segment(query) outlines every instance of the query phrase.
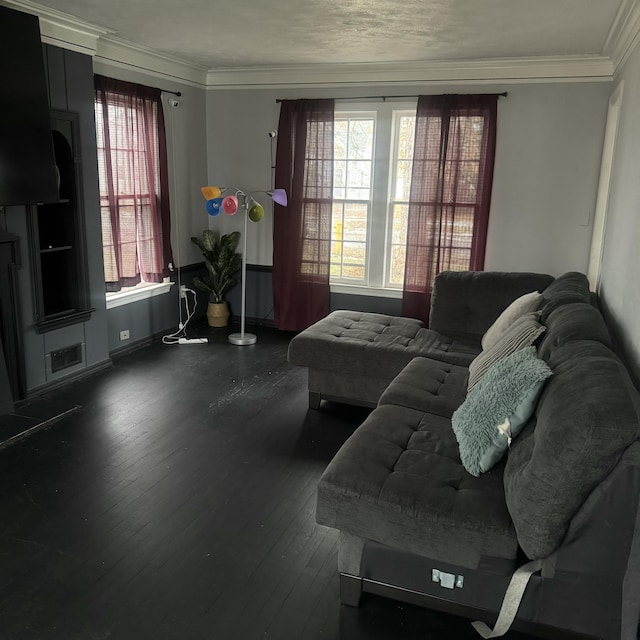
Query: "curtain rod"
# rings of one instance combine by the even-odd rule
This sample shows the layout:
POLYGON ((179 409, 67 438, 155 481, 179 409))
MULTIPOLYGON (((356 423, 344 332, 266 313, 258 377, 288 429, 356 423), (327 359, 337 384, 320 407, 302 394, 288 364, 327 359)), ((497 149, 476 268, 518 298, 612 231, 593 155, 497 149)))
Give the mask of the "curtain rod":
MULTIPOLYGON (((396 95, 392 96, 365 96, 345 97, 341 97, 335 99, 337 100, 380 100, 385 101, 388 99, 416 99, 420 96, 414 95, 396 95)), ((503 93, 493 94, 501 97, 507 97, 508 92, 501 92, 503 93)), ((280 103, 288 99, 281 99, 279 98, 275 100, 276 103, 280 103)))

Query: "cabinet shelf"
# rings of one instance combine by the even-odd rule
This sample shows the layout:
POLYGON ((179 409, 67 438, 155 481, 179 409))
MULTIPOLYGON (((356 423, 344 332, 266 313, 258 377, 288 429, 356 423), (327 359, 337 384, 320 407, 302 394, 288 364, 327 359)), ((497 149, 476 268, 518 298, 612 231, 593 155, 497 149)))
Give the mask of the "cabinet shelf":
POLYGON ((53 247, 49 247, 44 249, 40 249, 40 253, 42 254, 53 253, 63 251, 68 251, 73 249, 73 247, 69 245, 65 245, 67 246, 53 247))
POLYGON ((35 327, 41 333, 87 320, 93 310, 89 306, 86 259, 83 203, 81 187, 82 181, 79 136, 79 119, 76 113, 62 111, 51 111, 54 153, 59 176, 59 198, 57 202, 31 206, 30 224, 35 302, 35 327))

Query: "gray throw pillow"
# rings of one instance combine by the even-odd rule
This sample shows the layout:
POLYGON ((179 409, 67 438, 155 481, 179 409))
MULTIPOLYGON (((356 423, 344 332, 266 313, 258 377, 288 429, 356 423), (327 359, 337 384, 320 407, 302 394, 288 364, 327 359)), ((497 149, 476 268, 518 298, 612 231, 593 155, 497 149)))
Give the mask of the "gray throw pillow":
POLYGON ((462 464, 470 474, 477 476, 493 467, 504 455, 511 443, 511 439, 517 436, 533 413, 545 382, 552 373, 547 364, 537 357, 535 347, 526 347, 504 358, 491 367, 452 416, 452 427, 458 443, 462 464))
POLYGON ((468 391, 470 392, 491 366, 506 356, 525 347, 532 345, 539 336, 547 329, 538 322, 539 317, 537 313, 531 312, 523 315, 514 322, 498 341, 494 345, 480 353, 469 365, 468 391))
POLYGON ((533 291, 516 299, 499 315, 490 328, 486 331, 481 340, 481 345, 484 350, 491 348, 500 339, 513 323, 513 322, 526 313, 537 311, 542 303, 543 299, 543 294, 537 291, 533 291))

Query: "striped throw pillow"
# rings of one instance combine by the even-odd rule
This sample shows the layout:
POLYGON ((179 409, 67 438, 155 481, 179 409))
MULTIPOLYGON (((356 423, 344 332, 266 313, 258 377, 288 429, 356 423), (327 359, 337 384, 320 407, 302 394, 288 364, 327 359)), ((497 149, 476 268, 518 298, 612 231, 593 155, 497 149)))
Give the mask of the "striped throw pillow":
POLYGON ((491 366, 505 357, 519 350, 532 345, 536 340, 546 329, 539 321, 539 313, 531 312, 523 315, 514 322, 498 341, 489 348, 481 352, 472 362, 469 366, 468 392, 472 389, 491 366))

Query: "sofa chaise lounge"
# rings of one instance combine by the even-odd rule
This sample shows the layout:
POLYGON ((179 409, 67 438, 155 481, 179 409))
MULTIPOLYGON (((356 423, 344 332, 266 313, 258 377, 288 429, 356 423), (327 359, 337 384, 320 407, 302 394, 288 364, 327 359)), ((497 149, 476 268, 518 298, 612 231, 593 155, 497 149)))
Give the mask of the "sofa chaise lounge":
POLYGON ((415 320, 339 311, 292 339, 289 353, 291 361, 308 367, 311 405, 321 398, 349 400, 376 407, 335 456, 318 483, 316 521, 340 531, 339 567, 342 603, 357 605, 364 591, 457 612, 492 623, 503 609, 496 633, 509 628, 508 607, 518 606, 514 627, 551 638, 558 632, 590 637, 636 639, 640 604, 640 524, 637 511, 640 492, 640 400, 626 369, 613 351, 609 334, 583 274, 570 273, 555 279, 541 274, 446 273, 437 276, 428 330, 415 320), (483 355, 482 338, 511 301, 535 290, 541 291, 538 319, 543 331, 531 349, 551 372, 533 406, 533 412, 501 461, 482 474, 472 475, 461 462, 462 445, 451 427, 458 410, 482 389, 467 391, 474 362, 483 355), (513 576, 524 572, 529 578, 522 596, 509 586, 513 576))
POLYGON ((291 363, 309 368, 308 382, 310 407, 318 409, 321 399, 333 400, 374 407, 386 387, 414 357, 421 356, 456 365, 468 366, 481 350, 480 340, 486 329, 512 300, 535 289, 542 290, 554 280, 551 276, 531 273, 445 272, 437 276, 434 288, 428 330, 420 320, 372 313, 348 311, 335 311, 296 336, 290 343, 288 357, 291 363))

